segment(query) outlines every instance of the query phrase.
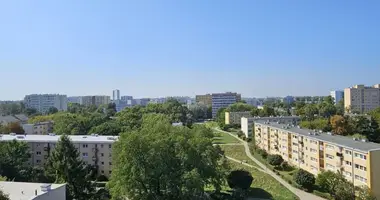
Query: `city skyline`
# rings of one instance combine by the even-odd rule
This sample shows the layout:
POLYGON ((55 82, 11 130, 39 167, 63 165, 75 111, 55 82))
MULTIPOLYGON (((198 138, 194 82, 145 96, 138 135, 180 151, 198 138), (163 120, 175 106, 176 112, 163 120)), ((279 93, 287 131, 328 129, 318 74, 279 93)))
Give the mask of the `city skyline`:
POLYGON ((380 15, 377 11, 380 3, 376 1, 358 2, 335 1, 303 2, 277 2, 241 1, 237 3, 228 1, 183 1, 179 2, 169 0, 165 1, 132 2, 116 1, 114 3, 86 1, 38 2, 3 2, 0 14, 0 21, 3 30, 0 34, 0 65, 2 69, 0 81, 0 100, 20 100, 27 94, 40 93, 57 93, 75 96, 103 94, 112 96, 112 90, 117 88, 125 95, 131 95, 136 97, 181 96, 193 96, 200 94, 225 92, 229 91, 240 93, 244 97, 287 96, 312 96, 329 95, 330 90, 341 90, 356 84, 373 85, 378 83, 379 65, 380 28, 376 25, 380 15))

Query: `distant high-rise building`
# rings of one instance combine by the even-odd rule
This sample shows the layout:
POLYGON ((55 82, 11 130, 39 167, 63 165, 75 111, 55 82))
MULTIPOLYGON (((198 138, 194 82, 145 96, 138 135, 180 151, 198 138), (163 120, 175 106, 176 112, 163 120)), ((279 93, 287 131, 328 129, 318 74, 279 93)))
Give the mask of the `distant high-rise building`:
POLYGON ((380 106, 380 84, 376 84, 375 86, 369 87, 362 85, 356 85, 352 87, 348 88, 345 88, 344 93, 344 104, 346 109, 350 112, 352 112, 365 113, 375 109, 380 106))
POLYGON ((282 101, 283 103, 288 105, 293 103, 294 101, 294 97, 292 96, 287 96, 283 98, 282 101))
POLYGON ((258 106, 258 102, 259 103, 257 99, 255 98, 242 98, 242 100, 243 100, 248 104, 254 106, 258 106))
POLYGON ((206 94, 204 95, 196 95, 196 103, 201 104, 205 104, 203 105, 210 106, 211 108, 212 104, 212 95, 210 94, 206 94))
POLYGON ((127 102, 129 100, 133 100, 133 96, 121 96, 121 101, 127 102))
POLYGON ((100 95, 96 96, 82 96, 80 100, 80 104, 82 105, 89 106, 93 105, 98 106, 104 104, 108 104, 112 101, 110 101, 110 96, 100 95))
POLYGON ((41 113, 45 113, 50 109, 48 108, 54 107, 58 109, 60 111, 67 111, 67 108, 68 100, 66 95, 52 94, 33 94, 29 95, 26 95, 24 99, 25 107, 28 108, 33 108, 37 110, 37 111, 41 113))
POLYGON ((228 107, 228 106, 237 102, 241 100, 241 95, 236 93, 228 92, 226 93, 214 93, 210 96, 212 96, 212 117, 215 118, 217 113, 219 109, 228 107))
POLYGON ((330 94, 331 97, 334 98, 334 103, 336 104, 344 98, 344 91, 331 91, 330 94))
POLYGON ((74 96, 66 98, 68 99, 68 103, 75 103, 80 104, 80 101, 81 97, 79 96, 74 96))
POLYGON ((120 100, 120 90, 113 90, 113 100, 112 98, 113 101, 120 100))

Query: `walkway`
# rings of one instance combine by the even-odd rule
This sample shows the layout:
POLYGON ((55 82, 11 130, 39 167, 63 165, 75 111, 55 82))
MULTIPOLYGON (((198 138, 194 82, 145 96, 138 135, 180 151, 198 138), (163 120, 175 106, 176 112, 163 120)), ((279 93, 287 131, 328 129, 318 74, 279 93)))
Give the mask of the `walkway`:
MULTIPOLYGON (((221 130, 217 128, 213 129, 220 132, 226 133, 234 137, 240 141, 241 142, 242 142, 245 148, 245 152, 247 156, 259 166, 263 169, 259 170, 262 171, 270 175, 279 182, 292 192, 302 200, 325 200, 325 199, 310 193, 301 190, 294 187, 277 175, 263 164, 255 158, 253 156, 251 153, 247 142, 241 139, 237 136, 229 132, 221 130)), ((242 164, 249 166, 251 165, 244 163, 243 163, 242 164)))

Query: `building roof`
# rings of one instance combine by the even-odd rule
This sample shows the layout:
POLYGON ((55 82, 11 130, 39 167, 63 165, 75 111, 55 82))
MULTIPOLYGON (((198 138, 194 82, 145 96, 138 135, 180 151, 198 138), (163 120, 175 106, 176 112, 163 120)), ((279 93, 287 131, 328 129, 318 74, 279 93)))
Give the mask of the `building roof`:
POLYGON ((22 114, 15 115, 16 118, 22 121, 28 121, 29 118, 25 115, 23 114, 22 114))
MULTIPOLYGON (((41 186, 44 187, 44 186, 48 185, 44 183, 35 183, 15 182, 6 182, 0 181, 0 189, 6 194, 8 194, 10 199, 13 200, 30 200, 42 194, 46 193, 41 190, 41 186), (36 192, 37 190, 37 196, 36 194, 35 196, 36 192)), ((54 190, 61 187, 65 185, 65 184, 47 184, 50 185, 51 185, 51 190, 54 190)))
POLYGON ((360 140, 354 140, 353 138, 342 136, 320 132, 314 135, 315 134, 308 134, 311 133, 316 133, 315 131, 308 129, 303 129, 296 126, 291 126, 284 124, 280 124, 273 122, 268 122, 264 121, 260 120, 262 121, 258 121, 254 124, 259 124, 276 128, 288 131, 296 134, 301 135, 323 141, 324 142, 348 148, 359 151, 366 152, 376 150, 380 150, 380 144, 371 142, 364 142, 360 140))
MULTIPOLYGON (((55 143, 59 141, 60 135, 51 134, 49 135, 14 135, 9 134, 5 135, 1 135, 0 138, 0 142, 3 141, 10 141, 15 140, 19 141, 32 142, 38 142, 55 143)), ((118 138, 118 136, 104 136, 93 134, 91 135, 69 135, 69 137, 73 143, 114 143, 118 138)))
POLYGON ((17 122, 21 121, 13 116, 9 115, 5 116, 0 116, 0 124, 7 124, 13 122, 17 122))

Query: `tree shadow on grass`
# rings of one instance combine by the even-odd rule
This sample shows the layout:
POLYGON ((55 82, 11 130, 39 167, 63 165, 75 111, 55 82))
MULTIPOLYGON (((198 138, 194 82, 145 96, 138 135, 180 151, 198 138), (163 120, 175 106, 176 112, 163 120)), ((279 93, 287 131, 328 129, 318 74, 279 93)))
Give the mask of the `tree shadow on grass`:
POLYGON ((254 198, 261 199, 273 199, 273 196, 271 194, 264 190, 260 188, 250 188, 249 190, 248 188, 247 194, 247 198, 252 198, 256 199, 254 198))

